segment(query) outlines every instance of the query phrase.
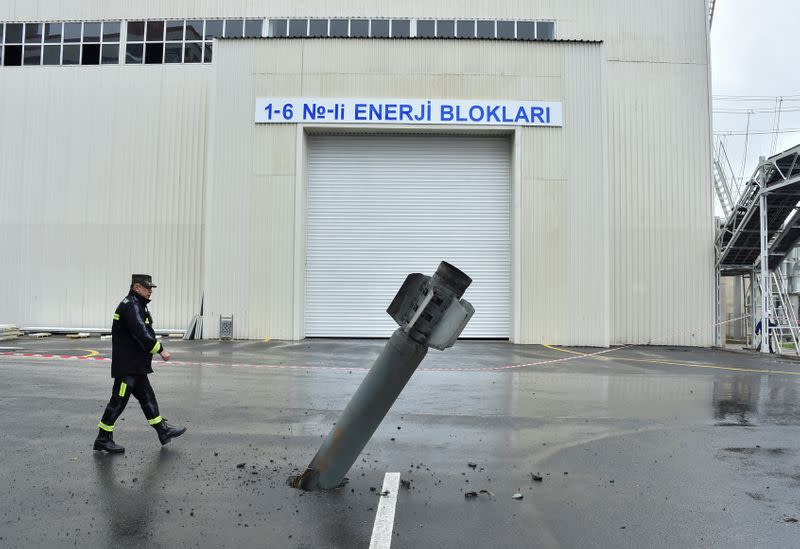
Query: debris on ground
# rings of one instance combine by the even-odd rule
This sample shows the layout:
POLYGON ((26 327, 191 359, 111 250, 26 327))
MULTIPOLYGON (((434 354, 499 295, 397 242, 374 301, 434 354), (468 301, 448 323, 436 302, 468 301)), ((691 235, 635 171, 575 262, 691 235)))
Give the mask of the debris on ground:
POLYGON ((475 498, 478 496, 478 493, 474 491, 468 491, 470 492, 465 492, 464 497, 466 498, 464 499, 475 498))
POLYGON ((8 341, 16 339, 23 334, 16 325, 6 324, 0 324, 0 341, 8 341))
POLYGON ((236 468, 240 468, 240 469, 245 467, 246 463, 243 462, 236 465, 236 468))
POLYGON ((543 481, 543 477, 537 474, 531 473, 530 474, 532 481, 538 482, 542 482, 543 481))
POLYGON ((401 479, 400 484, 401 482, 401 486, 407 489, 411 489, 411 487, 412 481, 410 480, 401 479))
POLYGON ((516 493, 511 497, 516 500, 521 500, 523 499, 523 495, 520 493, 516 493))
POLYGON ((79 333, 68 334, 67 333, 66 338, 71 339, 85 339, 90 337, 90 334, 85 332, 81 332, 79 333))
POLYGON ((471 462, 467 464, 469 468, 475 469, 477 466, 477 464, 475 463, 471 463, 471 462))
POLYGON ((487 495, 494 498, 496 496, 491 491, 484 489, 480 490, 479 493, 483 495, 487 495))
POLYGON ((798 521, 798 519, 793 517, 785 517, 784 520, 784 522, 791 523, 797 523, 798 521))
POLYGON ((28 334, 28 337, 35 338, 44 338, 49 337, 53 334, 46 332, 35 332, 37 333, 32 333, 28 334))
POLYGON ((388 490, 384 490, 379 493, 380 496, 384 496, 384 497, 389 495, 390 493, 390 491, 388 490))

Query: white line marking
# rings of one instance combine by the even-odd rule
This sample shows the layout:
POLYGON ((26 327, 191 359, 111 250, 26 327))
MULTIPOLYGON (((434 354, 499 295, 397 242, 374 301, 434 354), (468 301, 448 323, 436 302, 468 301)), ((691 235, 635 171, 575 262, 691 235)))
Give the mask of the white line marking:
POLYGON ((400 472, 390 472, 385 475, 382 492, 388 491, 387 496, 379 496, 380 500, 377 511, 369 548, 372 549, 389 549, 391 545, 395 512, 400 480, 400 472))

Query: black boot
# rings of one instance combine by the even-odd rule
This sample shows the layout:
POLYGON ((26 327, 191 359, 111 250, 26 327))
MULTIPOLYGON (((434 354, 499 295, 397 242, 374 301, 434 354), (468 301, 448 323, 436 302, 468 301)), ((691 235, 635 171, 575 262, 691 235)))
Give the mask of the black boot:
POLYGON ((125 448, 116 444, 113 439, 113 434, 104 430, 100 429, 97 437, 94 443, 93 449, 96 451, 103 451, 114 454, 124 453, 125 448))
POLYGON ((185 433, 186 429, 185 427, 173 427, 169 425, 165 419, 154 426, 158 434, 161 444, 164 445, 168 443, 172 439, 180 436, 185 433))

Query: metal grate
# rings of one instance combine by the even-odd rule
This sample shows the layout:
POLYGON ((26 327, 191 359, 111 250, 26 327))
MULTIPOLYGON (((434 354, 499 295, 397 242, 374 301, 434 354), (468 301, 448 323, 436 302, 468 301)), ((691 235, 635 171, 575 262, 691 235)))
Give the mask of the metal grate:
POLYGON ((219 330, 219 339, 224 340, 233 340, 233 315, 227 317, 223 316, 220 317, 219 330))

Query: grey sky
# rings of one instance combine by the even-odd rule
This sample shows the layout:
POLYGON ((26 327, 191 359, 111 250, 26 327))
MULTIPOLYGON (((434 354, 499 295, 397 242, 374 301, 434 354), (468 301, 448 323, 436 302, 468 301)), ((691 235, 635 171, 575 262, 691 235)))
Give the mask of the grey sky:
MULTIPOLYGON (((711 35, 711 50, 714 121, 714 133, 725 131, 744 132, 747 124, 747 110, 776 111, 776 101, 767 96, 785 96, 780 123, 782 129, 800 129, 800 71, 797 66, 800 55, 800 2, 793 0, 718 0, 711 35), (721 96, 765 96, 762 101, 753 97, 722 100, 721 96), (722 110, 746 111, 734 113, 721 113, 722 110)), ((745 178, 749 178, 756 166, 760 155, 769 155, 772 150, 772 135, 750 135, 745 173, 745 178)), ((744 156, 745 135, 724 136, 735 173, 739 176, 744 156)), ((775 112, 752 113, 750 120, 750 131, 771 131, 775 124, 775 112)), ((779 134, 775 149, 776 153, 800 143, 800 132, 779 134)))

